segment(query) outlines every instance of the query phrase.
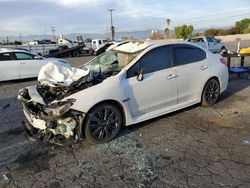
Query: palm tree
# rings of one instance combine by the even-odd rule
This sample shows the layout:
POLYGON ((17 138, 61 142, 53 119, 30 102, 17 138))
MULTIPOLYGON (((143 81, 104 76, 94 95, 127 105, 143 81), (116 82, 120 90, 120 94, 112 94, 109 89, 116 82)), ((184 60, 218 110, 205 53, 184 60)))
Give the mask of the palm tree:
POLYGON ((167 21, 168 28, 171 22, 171 20, 169 18, 165 21, 167 21))
POLYGON ((169 28, 171 21, 169 18, 167 20, 166 18, 167 26, 165 29, 165 33, 168 39, 169 37, 169 28))

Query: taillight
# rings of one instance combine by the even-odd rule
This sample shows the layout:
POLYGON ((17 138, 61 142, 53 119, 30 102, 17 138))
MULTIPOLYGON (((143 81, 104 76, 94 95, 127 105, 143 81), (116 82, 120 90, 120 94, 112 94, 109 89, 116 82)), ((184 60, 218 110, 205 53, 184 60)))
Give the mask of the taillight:
POLYGON ((225 58, 220 58, 220 62, 226 66, 227 66, 227 59, 225 58))

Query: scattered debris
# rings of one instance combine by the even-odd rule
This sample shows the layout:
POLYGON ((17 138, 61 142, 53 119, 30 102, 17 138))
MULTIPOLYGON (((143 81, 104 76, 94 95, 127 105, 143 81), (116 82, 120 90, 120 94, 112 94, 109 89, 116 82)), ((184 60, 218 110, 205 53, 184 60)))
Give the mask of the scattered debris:
POLYGON ((244 144, 250 145, 250 139, 243 141, 243 145, 244 144))
POLYGON ((10 105, 9 103, 7 104, 6 105, 1 108, 4 109, 5 109, 11 106, 10 105))
POLYGON ((9 173, 2 175, 2 180, 4 180, 6 182, 10 182, 11 180, 11 174, 9 173))
POLYGON ((138 143, 137 142, 136 147, 141 149, 144 148, 144 144, 142 143, 138 143))

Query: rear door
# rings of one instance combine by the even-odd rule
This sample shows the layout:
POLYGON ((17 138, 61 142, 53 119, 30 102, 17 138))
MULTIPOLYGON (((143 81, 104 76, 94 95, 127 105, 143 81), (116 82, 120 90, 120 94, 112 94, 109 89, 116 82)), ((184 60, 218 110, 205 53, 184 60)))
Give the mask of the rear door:
POLYGON ((0 81, 16 79, 19 79, 19 64, 12 60, 12 57, 10 53, 0 53, 0 81))
POLYGON ((33 54, 28 53, 24 52, 14 52, 15 61, 19 64, 19 68, 20 78, 25 78, 34 77, 38 76, 38 74, 41 68, 45 63, 42 57, 36 58, 37 57, 33 54))
POLYGON ((175 45, 174 46, 174 60, 175 70, 178 77, 178 103, 181 103, 195 101, 200 99, 200 92, 203 88, 205 83, 208 78, 209 74, 209 67, 205 51, 199 48, 192 45, 186 44, 177 44, 175 45))

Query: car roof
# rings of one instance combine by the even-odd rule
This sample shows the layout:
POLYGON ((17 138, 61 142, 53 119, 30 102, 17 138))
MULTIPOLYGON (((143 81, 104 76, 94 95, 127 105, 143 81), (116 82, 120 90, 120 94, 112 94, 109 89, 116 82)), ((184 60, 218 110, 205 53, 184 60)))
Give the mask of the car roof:
POLYGON ((153 48, 158 46, 174 44, 186 44, 195 46, 197 46, 185 41, 176 40, 172 41, 168 40, 145 40, 147 41, 142 41, 130 42, 122 45, 115 48, 114 49, 115 51, 127 53, 136 53, 145 49, 149 47, 151 47, 153 48))
POLYGON ((30 53, 28 51, 16 49, 8 48, 1 48, 0 46, 0 53, 11 52, 21 52, 30 53))

